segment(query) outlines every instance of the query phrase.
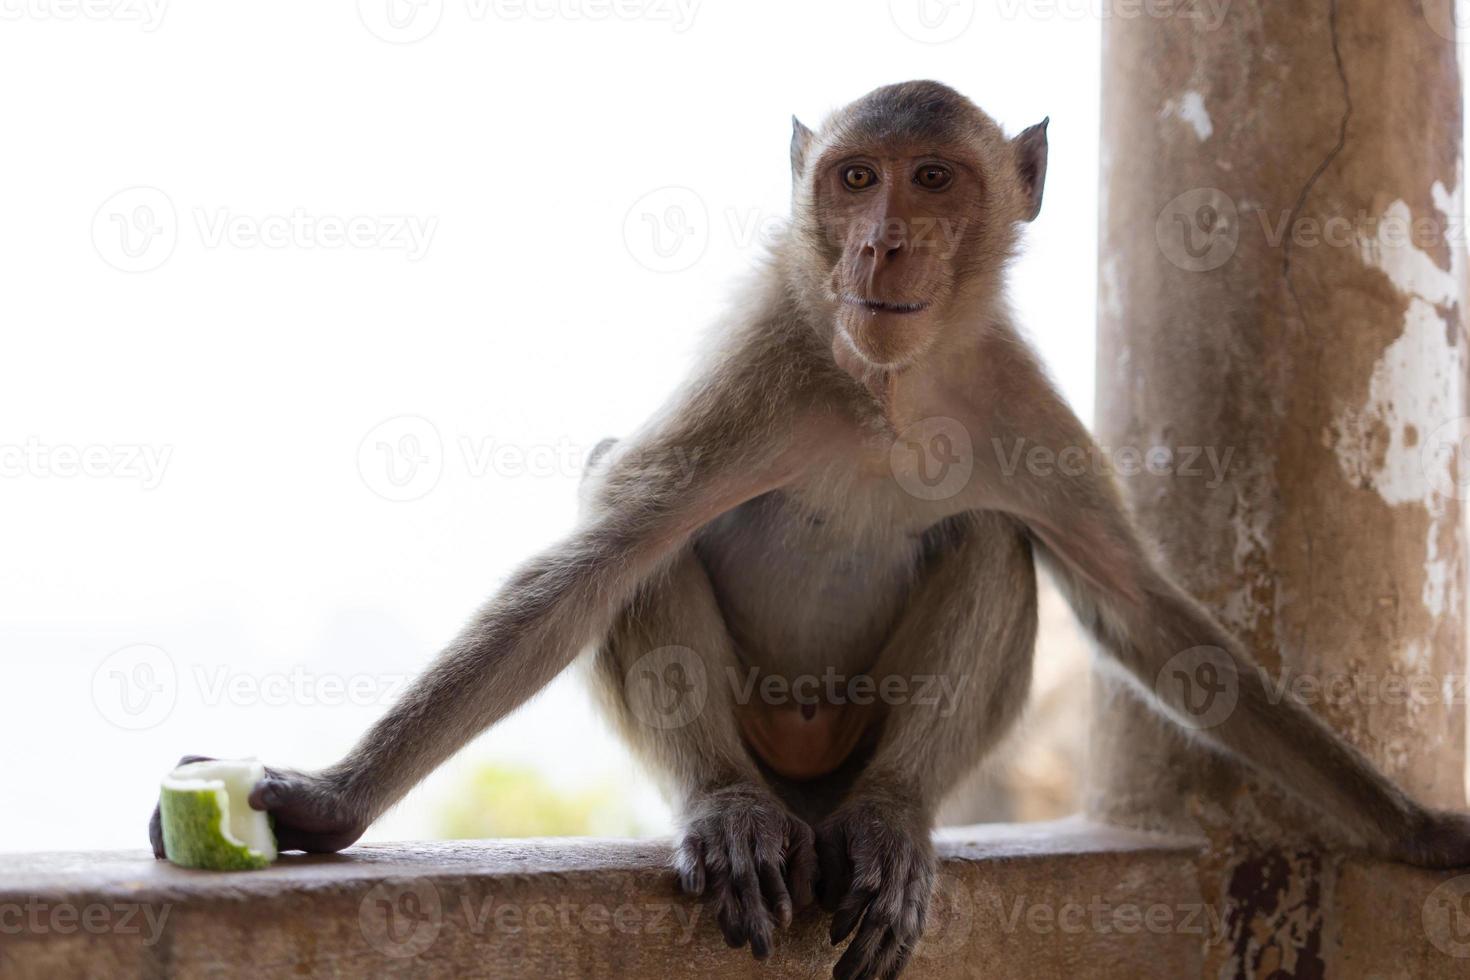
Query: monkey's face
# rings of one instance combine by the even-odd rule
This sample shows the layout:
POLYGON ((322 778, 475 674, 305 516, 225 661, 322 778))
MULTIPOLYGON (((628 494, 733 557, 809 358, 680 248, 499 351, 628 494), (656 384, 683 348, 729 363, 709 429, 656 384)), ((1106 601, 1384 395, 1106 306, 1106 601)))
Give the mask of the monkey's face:
POLYGON ((980 214, 984 189, 983 170, 975 158, 953 149, 947 152, 904 146, 837 155, 816 172, 813 200, 827 251, 832 261, 829 290, 836 305, 836 327, 864 361, 876 366, 901 366, 924 352, 938 337, 955 292, 956 283, 972 249, 976 230, 970 224, 980 214))
POLYGON ((973 334, 1000 290, 1004 267, 1014 249, 1018 225, 1036 217, 1040 207, 1047 152, 1045 121, 1008 140, 993 119, 953 89, 936 82, 916 81, 879 88, 831 116, 817 134, 794 119, 791 148, 797 233, 792 240, 789 267, 798 271, 797 294, 815 306, 819 295, 824 308, 811 312, 832 318, 839 358, 852 354, 871 367, 900 368, 912 363, 944 337, 973 334))

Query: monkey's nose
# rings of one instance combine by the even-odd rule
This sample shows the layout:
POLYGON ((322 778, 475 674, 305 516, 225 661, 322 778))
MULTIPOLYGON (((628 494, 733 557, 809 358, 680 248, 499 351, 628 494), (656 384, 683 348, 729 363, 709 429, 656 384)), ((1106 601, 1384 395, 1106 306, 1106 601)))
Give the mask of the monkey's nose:
POLYGON ((902 242, 893 243, 869 240, 862 248, 862 258, 872 260, 876 266, 880 262, 891 262, 904 247, 902 242))

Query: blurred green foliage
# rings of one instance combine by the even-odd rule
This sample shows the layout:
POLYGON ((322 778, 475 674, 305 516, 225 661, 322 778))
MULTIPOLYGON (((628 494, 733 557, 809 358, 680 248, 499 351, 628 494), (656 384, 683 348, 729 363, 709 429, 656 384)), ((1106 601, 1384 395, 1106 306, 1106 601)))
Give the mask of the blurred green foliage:
POLYGON ((441 836, 446 839, 472 839, 506 837, 571 836, 635 837, 650 832, 635 815, 624 787, 611 781, 568 792, 552 786, 541 774, 531 768, 486 764, 475 769, 446 803, 439 819, 441 836))

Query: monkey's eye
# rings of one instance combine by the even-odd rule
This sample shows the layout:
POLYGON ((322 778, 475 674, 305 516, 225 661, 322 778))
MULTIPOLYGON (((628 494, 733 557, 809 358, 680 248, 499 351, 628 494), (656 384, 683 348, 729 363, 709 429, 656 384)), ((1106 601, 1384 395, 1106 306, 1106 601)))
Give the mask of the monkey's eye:
POLYGON ((878 181, 878 176, 872 168, 860 165, 856 165, 847 167, 843 174, 844 185, 851 190, 862 190, 875 185, 878 181))
POLYGON ((928 190, 942 190, 952 182, 952 172, 946 167, 936 164, 928 164, 920 167, 915 173, 914 182, 928 190))

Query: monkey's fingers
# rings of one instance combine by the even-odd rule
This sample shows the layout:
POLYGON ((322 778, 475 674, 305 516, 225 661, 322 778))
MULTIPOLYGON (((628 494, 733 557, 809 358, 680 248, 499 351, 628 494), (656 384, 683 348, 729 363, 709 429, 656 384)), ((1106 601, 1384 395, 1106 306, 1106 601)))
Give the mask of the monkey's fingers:
POLYGON ((793 901, 779 865, 774 863, 762 862, 758 870, 761 895, 776 924, 782 928, 789 927, 793 912, 793 901))
POLYGON ((772 946, 773 923, 761 890, 760 863, 752 847, 738 845, 730 849, 731 865, 731 878, 737 902, 738 933, 750 942, 752 954, 759 960, 769 956, 772 946))
POLYGON ((846 980, 856 977, 895 978, 904 969, 923 933, 932 883, 931 877, 920 867, 916 867, 906 881, 899 879, 890 881, 870 905, 859 933, 834 970, 834 976, 846 980), (844 962, 852 958, 844 973, 844 962))
POLYGON ((881 962, 886 964, 892 958, 885 956, 885 950, 894 943, 893 929, 879 916, 870 915, 865 920, 861 928, 833 969, 834 980, 854 980, 858 977, 879 977, 885 975, 876 969, 881 962))
POLYGON ((814 902, 818 871, 814 832, 804 821, 793 818, 789 829, 785 865, 785 876, 794 911, 800 911, 814 902))
POLYGON ((684 894, 693 897, 701 897, 706 891, 706 878, 703 841, 699 836, 691 834, 686 836, 675 853, 674 862, 679 884, 684 894))
POLYGON ((304 774, 267 768, 265 777, 253 788, 248 800, 253 809, 269 812, 273 819, 273 828, 280 850, 297 850, 312 853, 334 853, 356 842, 366 829, 366 822, 356 818, 351 808, 321 779, 304 774))
POLYGON ((850 935, 863 917, 876 894, 874 890, 852 889, 840 902, 833 916, 829 934, 832 945, 838 945, 850 935))
POLYGON ((817 836, 816 850, 820 865, 820 888, 822 907, 830 913, 835 912, 839 904, 849 891, 851 883, 851 867, 847 846, 846 826, 838 822, 829 822, 823 828, 822 833, 817 836))
POLYGON ((739 948, 745 945, 749 936, 749 922, 741 901, 739 885, 734 876, 731 857, 724 841, 713 839, 705 842, 709 900, 715 912, 717 923, 728 946, 732 948, 739 948))
POLYGON ((162 833, 161 814, 159 807, 155 805, 149 824, 149 839, 155 859, 165 859, 165 853, 162 833))

